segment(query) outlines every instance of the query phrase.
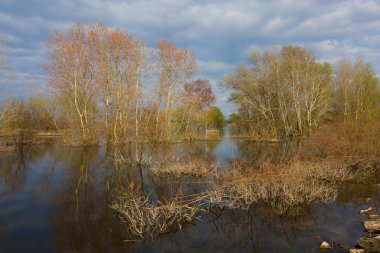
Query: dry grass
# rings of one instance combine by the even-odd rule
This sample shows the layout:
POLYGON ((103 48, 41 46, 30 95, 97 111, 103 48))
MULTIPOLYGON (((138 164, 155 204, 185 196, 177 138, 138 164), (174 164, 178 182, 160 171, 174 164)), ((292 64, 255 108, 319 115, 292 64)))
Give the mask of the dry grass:
POLYGON ((111 206, 111 207, 118 215, 123 222, 128 223, 125 227, 129 238, 142 238, 147 235, 151 237, 155 235, 174 231, 181 229, 183 225, 192 222, 195 218, 197 213, 201 210, 199 202, 195 201, 184 201, 184 199, 178 198, 172 199, 163 203, 159 202, 155 204, 149 202, 149 197, 144 195, 138 190, 130 188, 126 191, 122 191, 111 206))
POLYGON ((317 180, 325 182, 334 183, 357 182, 365 181, 366 180, 376 173, 377 168, 376 161, 372 159, 363 159, 355 160, 351 159, 347 159, 343 161, 337 161, 333 160, 329 161, 322 161, 316 166, 317 168, 310 172, 310 177, 317 180))
MULTIPOLYGON (((126 224, 126 230, 129 236, 141 238, 178 230, 185 224, 192 222, 199 212, 208 210, 203 207, 216 207, 232 209, 248 209, 258 205, 270 206, 277 214, 295 215, 314 203, 326 203, 336 199, 342 186, 346 183, 350 182, 354 183, 366 180, 376 174, 379 170, 373 160, 360 160, 346 159, 340 162, 333 160, 324 160, 319 162, 305 161, 295 161, 279 164, 263 162, 258 166, 242 161, 232 163, 230 173, 224 174, 217 177, 209 178, 209 190, 193 195, 177 195, 167 201, 153 203, 149 202, 149 198, 141 193, 138 189, 131 188, 121 192, 111 207, 126 224)), ((209 164, 203 160, 198 160, 191 164, 171 164, 167 170, 160 170, 156 175, 174 175, 178 176, 189 175, 209 175, 209 164), (200 167, 204 168, 204 172, 200 173, 200 167)))
POLYGON ((176 161, 167 162, 158 164, 150 168, 150 173, 157 176, 173 176, 178 178, 184 176, 201 177, 205 177, 209 176, 213 166, 212 162, 206 159, 199 158, 195 158, 190 160, 180 162, 176 161))
POLYGON ((210 204, 234 209, 237 208, 248 209, 254 204, 259 203, 263 203, 271 206, 277 212, 282 214, 286 213, 290 214, 299 207, 311 204, 315 202, 321 202, 325 203, 334 200, 338 195, 339 186, 345 182, 354 182, 363 180, 375 172, 369 161, 363 161, 355 163, 344 162, 340 163, 330 161, 326 161, 321 163, 299 162, 293 162, 289 164, 274 165, 268 164, 264 165, 259 169, 253 169, 253 167, 247 175, 247 168, 244 168, 244 173, 235 172, 230 175, 225 176, 224 180, 216 184, 213 191, 209 193, 210 204))

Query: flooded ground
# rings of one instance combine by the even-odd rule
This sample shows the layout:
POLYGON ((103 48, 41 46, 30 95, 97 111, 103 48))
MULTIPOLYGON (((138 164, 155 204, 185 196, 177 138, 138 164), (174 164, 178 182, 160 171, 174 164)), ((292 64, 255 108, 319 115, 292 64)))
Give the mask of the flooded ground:
POLYGON ((380 187, 374 184, 346 185, 335 202, 324 205, 317 204, 301 210, 297 216, 281 216, 264 206, 254 206, 250 211, 236 210, 221 210, 217 208, 201 215, 193 224, 188 224, 178 231, 153 238, 132 242, 127 242, 123 233, 122 224, 109 207, 115 194, 115 190, 133 183, 141 184, 144 191, 154 199, 164 199, 180 191, 187 193, 201 192, 205 182, 189 178, 180 179, 153 177, 145 169, 139 170, 133 164, 117 167, 116 159, 121 155, 125 158, 143 157, 143 164, 154 164, 155 161, 171 157, 179 160, 191 157, 206 157, 213 160, 215 177, 231 160, 241 158, 255 160, 266 158, 278 159, 292 152, 292 147, 282 143, 278 144, 256 143, 226 138, 222 141, 185 143, 162 146, 145 145, 141 148, 131 145, 108 148, 104 146, 88 148, 63 147, 58 145, 32 146, 20 148, 14 153, 0 153, 0 252, 320 252, 319 245, 323 239, 334 245, 330 252, 348 252, 347 247, 354 245, 359 238, 365 235, 361 222, 367 218, 358 214, 360 210, 370 206, 379 208, 380 187))

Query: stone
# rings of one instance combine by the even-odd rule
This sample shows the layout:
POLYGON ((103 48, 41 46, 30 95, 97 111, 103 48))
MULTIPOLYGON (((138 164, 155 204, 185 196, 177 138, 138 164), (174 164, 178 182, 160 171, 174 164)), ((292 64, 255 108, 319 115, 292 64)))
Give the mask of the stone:
POLYGON ((331 249, 332 248, 330 244, 324 241, 323 241, 320 246, 321 249, 331 249))
POLYGON ((364 226, 367 232, 374 233, 379 233, 380 231, 380 220, 375 220, 377 221, 364 221, 364 226))
POLYGON ((360 247, 364 249, 366 253, 376 253, 380 252, 380 239, 376 238, 370 238, 362 237, 358 242, 360 246, 360 247))
POLYGON ((351 249, 350 248, 349 253, 365 253, 364 249, 351 249))
POLYGON ((360 210, 360 214, 367 214, 367 213, 372 211, 373 209, 373 207, 369 207, 369 208, 364 210, 360 210))

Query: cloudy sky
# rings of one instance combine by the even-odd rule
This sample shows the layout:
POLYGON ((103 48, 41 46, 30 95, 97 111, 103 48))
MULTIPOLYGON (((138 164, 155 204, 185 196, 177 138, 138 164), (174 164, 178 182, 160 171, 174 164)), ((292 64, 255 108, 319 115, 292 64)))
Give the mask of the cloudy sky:
POLYGON ((312 51, 317 59, 335 64, 341 57, 352 58, 361 55, 372 64, 376 72, 380 74, 380 0, 269 0, 265 1, 243 0, 127 0, 56 0, 52 1, 40 0, 0 0, 0 41, 7 45, 9 74, 7 89, 0 92, 2 96, 10 93, 15 96, 26 97, 37 92, 45 87, 46 82, 44 66, 47 60, 45 44, 54 29, 65 29, 77 21, 87 24, 101 22, 111 27, 120 28, 143 40, 148 47, 154 47, 159 39, 169 39, 179 46, 188 48, 196 54, 199 68, 197 77, 209 78, 218 97, 217 104, 228 114, 234 108, 225 102, 229 92, 224 92, 217 87, 217 81, 227 74, 232 73, 238 64, 246 64, 249 53, 254 50, 263 50, 287 44, 301 45, 312 51))

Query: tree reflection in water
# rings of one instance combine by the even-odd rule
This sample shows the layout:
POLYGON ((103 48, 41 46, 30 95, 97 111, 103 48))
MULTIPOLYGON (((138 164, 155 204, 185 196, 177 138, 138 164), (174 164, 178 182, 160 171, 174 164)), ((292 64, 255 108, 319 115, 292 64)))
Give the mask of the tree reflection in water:
MULTIPOLYGON (((348 244, 356 241, 361 235, 360 216, 353 215, 358 209, 369 206, 362 198, 372 197, 371 205, 376 208, 378 204, 379 189, 374 186, 348 186, 338 198, 338 203, 326 206, 313 206, 299 210, 298 217, 280 216, 267 207, 258 205, 248 211, 212 209, 209 213, 203 213, 195 223, 187 225, 177 232, 157 236, 153 241, 144 239, 136 242, 126 242, 122 224, 109 207, 119 189, 127 189, 132 183, 140 186, 143 194, 149 195, 151 201, 168 199, 179 194, 188 194, 200 192, 207 188, 207 179, 154 177, 147 172, 149 166, 168 157, 179 160, 200 157, 219 163, 219 156, 214 154, 218 143, 203 142, 152 146, 147 144, 80 148, 74 147, 61 147, 57 145, 24 147, 16 153, 0 154, 0 235, 1 251, 20 252, 214 252, 222 251, 227 252, 307 252, 317 250, 319 241, 313 240, 313 235, 348 244)), ((271 144, 256 144, 236 140, 238 155, 253 162, 270 157, 283 156, 283 150, 290 154, 293 147, 286 148, 271 144)))

